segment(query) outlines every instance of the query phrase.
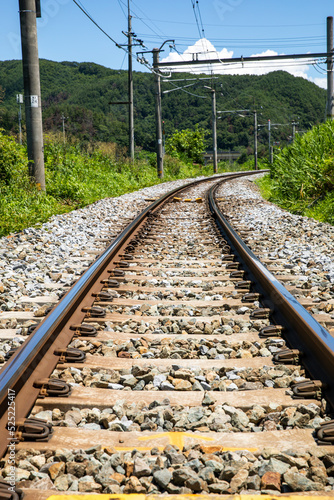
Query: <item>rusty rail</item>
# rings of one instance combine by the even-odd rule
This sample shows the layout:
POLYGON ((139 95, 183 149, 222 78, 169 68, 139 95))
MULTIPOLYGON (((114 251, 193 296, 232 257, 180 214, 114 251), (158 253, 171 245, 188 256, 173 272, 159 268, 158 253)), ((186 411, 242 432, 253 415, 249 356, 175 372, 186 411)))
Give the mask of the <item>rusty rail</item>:
MULTIPOLYGON (((79 352, 72 352, 66 353, 66 349, 79 325, 83 322, 96 297, 103 287, 103 281, 110 279, 110 270, 116 267, 115 263, 134 236, 139 233, 154 212, 175 195, 199 183, 210 181, 224 177, 231 179, 247 175, 262 173, 260 171, 252 171, 222 175, 194 181, 180 188, 174 189, 150 205, 129 224, 123 232, 119 235, 84 273, 38 326, 27 340, 13 355, 0 371, 0 437, 0 457, 6 453, 8 442, 6 438, 8 434, 7 428, 9 420, 12 428, 14 423, 9 417, 10 404, 15 397, 15 417, 16 429, 25 427, 24 420, 30 411, 41 392, 41 387, 45 392, 45 380, 52 372, 58 363, 66 359, 67 353, 74 362, 79 352)), ((35 425, 30 422, 26 426, 35 425)))
POLYGON ((254 290, 262 295, 261 302, 264 308, 270 309, 270 317, 273 322, 282 327, 283 334, 289 346, 293 348, 290 353, 285 353, 285 355, 297 356, 301 358, 302 363, 313 379, 321 381, 324 395, 334 410, 334 339, 326 329, 322 327, 285 287, 276 279, 245 244, 220 211, 215 200, 215 195, 218 188, 225 180, 212 187, 208 195, 208 203, 217 223, 238 259, 244 269, 245 275, 244 279, 252 281, 254 290))

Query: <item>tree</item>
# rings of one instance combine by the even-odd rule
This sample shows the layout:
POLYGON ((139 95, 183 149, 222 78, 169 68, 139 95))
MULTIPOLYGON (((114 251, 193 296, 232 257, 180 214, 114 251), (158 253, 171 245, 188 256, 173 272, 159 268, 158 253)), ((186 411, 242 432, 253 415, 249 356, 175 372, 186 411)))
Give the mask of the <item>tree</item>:
POLYGON ((171 156, 186 161, 191 161, 199 163, 203 162, 204 143, 206 132, 202 129, 196 126, 195 130, 186 129, 180 131, 176 130, 174 134, 167 139, 165 148, 167 153, 171 156))
MULTIPOLYGON (((128 144, 127 105, 108 104, 127 100, 127 71, 113 70, 93 63, 63 62, 55 62, 41 59, 40 64, 44 127, 45 131, 60 131, 62 126, 61 115, 67 116, 66 131, 68 137, 73 136, 78 139, 113 142, 123 146, 128 144), (83 109, 80 114, 78 108, 83 109)), ((222 110, 249 109, 260 109, 258 117, 259 124, 267 126, 269 117, 272 123, 289 123, 293 120, 298 121, 300 130, 308 130, 312 124, 323 121, 326 99, 326 91, 313 83, 300 77, 295 77, 281 70, 264 75, 218 75, 217 88, 222 84, 222 92, 217 92, 217 109, 222 110)), ((173 92, 162 95, 162 117, 165 123, 166 137, 170 137, 178 130, 194 129, 196 124, 200 129, 211 130, 211 99, 204 99, 182 92, 173 92)), ((134 72, 134 83, 135 142, 137 146, 149 151, 155 151, 154 82, 151 73, 134 72)), ((6 92, 0 107, 0 126, 10 133, 17 133, 17 111, 16 94, 23 92, 22 61, 0 61, 0 80, 2 87, 6 92)), ((217 123, 217 148, 224 150, 238 150, 242 147, 252 149, 253 139, 253 116, 241 117, 235 114, 221 114, 221 118, 217 123)), ((291 134, 291 126, 276 128, 272 127, 271 134, 272 141, 279 141, 284 145, 291 134)), ((266 147, 268 142, 263 128, 257 140, 266 147)), ((179 73, 178 78, 190 78, 188 73, 179 73)), ((169 84, 163 81, 163 90, 169 88, 169 84)), ((199 89, 196 94, 203 96, 204 91, 199 89)))

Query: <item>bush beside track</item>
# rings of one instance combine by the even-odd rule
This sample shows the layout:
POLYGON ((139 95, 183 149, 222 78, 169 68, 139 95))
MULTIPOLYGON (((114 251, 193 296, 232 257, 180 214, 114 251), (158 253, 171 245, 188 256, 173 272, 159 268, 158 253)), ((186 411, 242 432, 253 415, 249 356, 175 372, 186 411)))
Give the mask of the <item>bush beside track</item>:
MULTIPOLYGON (((204 166, 184 162, 166 155, 164 162, 164 180, 158 180, 156 170, 156 154, 141 152, 133 165, 125 158, 117 159, 112 144, 102 143, 83 149, 77 141, 64 145, 59 137, 45 137, 45 162, 46 192, 39 192, 29 179, 26 147, 18 145, 15 140, 0 131, 0 237, 46 221, 53 215, 72 211, 107 197, 115 197, 166 181, 212 175, 212 165, 204 166)), ((223 162, 219 167, 219 172, 227 171, 223 162)), ((240 166, 236 165, 234 169, 240 170, 240 166)), ((245 163, 244 170, 249 167, 245 163)))
MULTIPOLYGON (((102 143, 83 149, 77 141, 64 146, 60 137, 53 136, 45 138, 45 158, 46 192, 39 192, 28 177, 28 164, 26 148, 17 144, 14 139, 0 131, 0 237, 46 221, 53 215, 64 213, 77 209, 103 198, 114 197, 163 182, 212 174, 212 165, 204 166, 178 160, 166 155, 164 163, 164 180, 158 180, 156 173, 154 153, 140 152, 133 166, 126 158, 117 159, 112 145, 102 143)), ((327 121, 301 136, 296 136, 295 142, 275 155, 270 175, 258 181, 263 195, 268 200, 293 213, 310 216, 320 221, 334 224, 334 121, 327 121)), ((253 160, 251 159, 241 166, 237 164, 231 165, 223 162, 219 164, 219 172, 230 170, 253 169, 253 160)), ((260 168, 268 168, 267 163, 261 162, 260 168)))
POLYGON ((309 216, 323 222, 334 224, 334 121, 329 120, 323 124, 316 126, 308 132, 301 136, 297 135, 293 144, 285 148, 274 156, 274 161, 271 167, 271 175, 266 177, 259 181, 263 196, 270 201, 293 213, 309 216))

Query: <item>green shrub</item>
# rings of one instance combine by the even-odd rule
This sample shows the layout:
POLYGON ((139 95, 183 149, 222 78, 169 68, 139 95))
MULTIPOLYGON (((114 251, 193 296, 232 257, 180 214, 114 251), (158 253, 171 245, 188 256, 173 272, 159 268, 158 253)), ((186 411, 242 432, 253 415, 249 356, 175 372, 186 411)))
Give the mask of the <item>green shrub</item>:
POLYGON ((16 144, 13 140, 0 134, 0 145, 4 145, 0 164, 6 165, 8 173, 6 180, 0 181, 0 236, 15 232, 38 223, 46 222, 50 216, 79 208, 103 198, 114 197, 146 187, 164 182, 178 179, 212 175, 212 165, 203 166, 196 164, 183 162, 175 158, 165 155, 164 162, 164 180, 157 179, 156 154, 141 152, 138 159, 132 164, 127 158, 117 162, 111 148, 105 147, 81 147, 79 143, 63 144, 61 140, 54 137, 46 137, 44 150, 45 154, 45 166, 46 192, 39 192, 29 179, 27 157, 25 148, 16 144))
POLYGON ((293 202, 301 202, 302 205, 304 200, 315 199, 323 193, 334 188, 334 122, 329 119, 326 123, 316 126, 311 130, 302 136, 296 136, 294 143, 290 146, 282 150, 279 154, 275 156, 271 173, 274 185, 273 190, 277 195, 293 202))
POLYGON ((204 143, 206 132, 202 129, 196 126, 195 130, 186 129, 180 131, 176 130, 174 134, 166 140, 166 153, 173 157, 183 161, 191 161, 199 163, 203 162, 204 143))
POLYGON ((14 139, 4 134, 4 130, 0 129, 0 183, 8 185, 12 181, 18 181, 25 169, 28 170, 27 164, 27 160, 24 149, 17 144, 14 139))
POLYGON ((281 152, 274 156, 274 162, 271 168, 271 178, 259 182, 267 199, 292 212, 310 216, 322 221, 334 224, 334 122, 329 120, 323 124, 316 126, 302 136, 297 135, 293 144, 285 148, 281 152))

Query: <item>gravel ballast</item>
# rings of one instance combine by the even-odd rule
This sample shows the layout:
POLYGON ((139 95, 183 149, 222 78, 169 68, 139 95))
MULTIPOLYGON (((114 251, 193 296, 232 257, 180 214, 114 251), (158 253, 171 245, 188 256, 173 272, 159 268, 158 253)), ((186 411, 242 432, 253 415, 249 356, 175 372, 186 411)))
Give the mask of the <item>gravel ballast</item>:
MULTIPOLYGON (((256 433, 305 429, 312 432, 329 419, 324 400, 310 400, 309 404, 293 402, 281 406, 273 401, 263 406, 254 403, 252 391, 279 389, 290 397, 295 384, 309 379, 303 367, 272 364, 272 356, 286 345, 282 338, 248 340, 247 334, 254 338, 262 328, 271 324, 268 316, 258 318, 251 313, 262 305, 257 301, 240 305, 242 292, 218 292, 215 287, 222 288, 224 269, 218 247, 218 256, 205 250, 217 236, 205 212, 205 204, 184 207, 181 219, 169 233, 160 220, 152 222, 151 237, 156 230, 164 242, 159 249, 149 242, 142 246, 142 263, 130 263, 126 275, 139 275, 136 285, 149 288, 162 287, 162 291, 114 291, 112 301, 104 304, 107 319, 91 320, 101 337, 87 339, 74 337, 70 345, 95 358, 90 366, 57 366, 51 375, 68 383, 79 392, 105 389, 105 394, 116 394, 117 402, 93 408, 86 399, 83 407, 34 406, 31 415, 49 421, 56 427, 72 427, 75 433, 86 430, 123 433, 148 431, 163 433, 183 432, 256 433), (224 392, 241 397, 241 391, 249 391, 251 405, 240 408, 228 405, 222 397, 224 392), (176 391, 184 391, 185 397, 180 404, 170 403, 176 391), (176 239, 181 230, 183 239, 169 251, 168 237, 176 239), (131 402, 132 391, 142 391, 142 399, 131 402), (192 394, 185 391, 196 391, 198 406, 191 407, 192 394), (202 243, 200 225, 208 225, 202 243), (196 214, 191 222, 184 216, 192 210, 196 214), (192 242, 192 226, 196 226, 197 241, 192 242), (149 262, 156 257, 159 263, 149 262)), ((49 449, 45 442, 45 450, 21 449, 16 452, 16 480, 20 487, 64 491, 118 494, 158 494, 162 492, 172 494, 230 494, 260 491, 268 494, 311 491, 330 491, 334 489, 334 454, 267 448, 252 454, 249 450, 227 451, 218 447, 188 445, 181 449, 175 445, 128 451, 97 445, 85 450, 49 449)), ((116 198, 104 199, 78 211, 53 217, 46 223, 0 239, 0 330, 12 329, 12 339, 0 341, 0 367, 8 356, 8 352, 24 343, 30 325, 44 318, 47 309, 96 257, 113 237, 120 233, 136 215, 162 194, 189 181, 183 180, 152 187, 116 198), (30 319, 22 322, 9 313, 25 310, 30 319)), ((238 232, 247 232, 247 244, 260 259, 265 258, 276 275, 284 274, 295 298, 310 299, 308 309, 312 314, 329 313, 334 320, 334 227, 307 218, 292 215, 263 200, 252 177, 224 184, 218 194, 220 207, 238 232)), ((5 479, 11 473, 2 461, 0 475, 5 479)), ((233 281, 225 270, 224 286, 233 288, 233 281)))

